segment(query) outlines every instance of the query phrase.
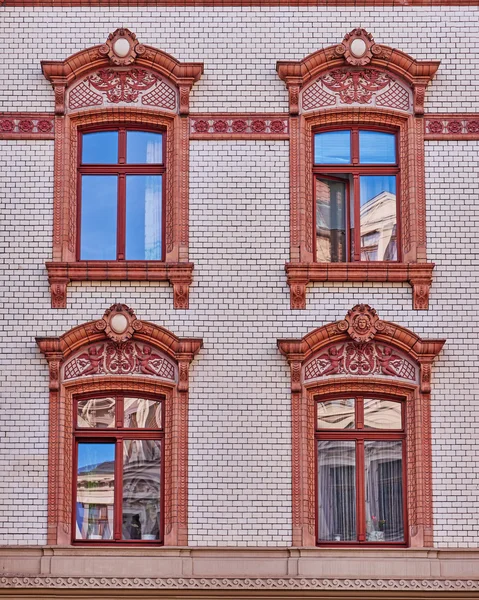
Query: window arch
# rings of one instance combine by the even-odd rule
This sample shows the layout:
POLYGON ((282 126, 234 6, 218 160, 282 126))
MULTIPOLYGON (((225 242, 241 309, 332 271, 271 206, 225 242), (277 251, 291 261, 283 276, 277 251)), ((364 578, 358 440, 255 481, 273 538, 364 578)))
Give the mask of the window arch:
POLYGON ((109 308, 101 319, 78 326, 58 338, 37 338, 37 344, 48 361, 50 380, 48 528, 47 544, 96 543, 129 543, 139 541, 169 545, 187 545, 187 442, 189 365, 201 348, 202 339, 178 338, 162 327, 137 319, 132 309, 121 303, 109 308), (136 468, 133 460, 126 466, 134 444, 144 446, 144 455, 151 457, 141 467, 153 473, 148 485, 151 492, 141 501, 121 490, 132 487, 131 472, 136 468), (94 488, 105 493, 94 498, 85 491, 93 487, 87 477, 96 481, 94 488), (146 499, 151 505, 151 511, 146 515, 146 499), (84 470, 94 463, 97 469, 84 470), (83 443, 82 455, 77 449, 83 443))
MULTIPOLYGON (((413 288, 413 305, 415 309, 427 309, 434 265, 427 262, 426 244, 424 169, 424 129, 423 122, 425 90, 440 64, 435 61, 418 61, 400 51, 374 43, 373 36, 362 29, 354 29, 339 44, 316 52, 298 62, 278 61, 277 72, 286 83, 289 93, 290 115, 290 262, 285 265, 291 294, 291 308, 300 309, 306 306, 306 286, 309 282, 360 281, 409 282, 413 288), (315 136, 332 128, 346 131, 371 130, 379 132, 387 128, 396 135, 397 160, 401 168, 400 177, 396 175, 397 195, 400 199, 397 214, 397 226, 389 237, 395 236, 399 255, 382 256, 382 261, 361 261, 360 253, 344 256, 345 261, 327 261, 328 255, 315 253, 315 225, 314 182, 315 156, 313 150, 315 136)), ((359 154, 350 157, 351 170, 345 167, 342 173, 353 177, 352 167, 361 167, 359 154)), ((356 173, 354 201, 357 214, 360 210, 359 173, 356 173)), ((392 194, 392 181, 382 191, 392 194)), ((359 151, 353 139, 352 152, 359 151)), ((332 224, 325 222, 322 229, 328 229, 332 224)), ((361 235, 356 235, 356 242, 361 244, 361 235)), ((364 240, 366 250, 370 240, 364 240)), ((366 222, 364 236, 368 234, 366 222)))
MULTIPOLYGON (((110 34, 105 44, 84 50, 62 61, 42 61, 43 74, 53 85, 55 96, 55 150, 53 258, 47 265, 53 308, 66 308, 67 286, 70 281, 134 280, 139 281, 169 281, 174 287, 174 308, 188 308, 188 294, 194 265, 188 261, 188 167, 189 147, 188 130, 189 96, 192 86, 201 76, 204 66, 200 63, 181 63, 166 53, 140 43, 131 31, 121 28, 110 34), (149 174, 150 189, 145 190, 145 183, 135 179, 136 190, 124 191, 123 178, 128 178, 125 169, 129 162, 128 151, 115 157, 118 168, 118 186, 114 176, 92 182, 93 173, 89 175, 92 190, 109 183, 108 193, 101 193, 102 203, 97 202, 93 191, 88 199, 97 211, 90 221, 109 227, 111 248, 107 258, 98 254, 82 254, 77 250, 80 243, 81 206, 87 203, 81 192, 82 177, 78 177, 78 161, 82 159, 79 142, 85 129, 101 131, 106 127, 121 132, 128 128, 140 131, 156 131, 164 136, 162 163, 149 174), (150 246, 164 234, 163 252, 142 251, 125 254, 122 236, 127 235, 129 220, 136 232, 143 226, 143 246, 150 246), (141 215, 125 214, 124 206, 130 196, 143 205, 143 218, 138 221, 141 215), (155 213, 156 230, 151 226, 152 219, 146 217, 153 209, 155 213), (164 216, 160 224, 159 213, 164 216)), ((112 145, 103 149, 103 155, 113 149, 112 145)))
MULTIPOLYGON (((410 331, 393 323, 380 320, 375 311, 366 305, 357 305, 351 309, 343 320, 316 329, 301 339, 278 339, 279 350, 287 357, 291 370, 293 490, 293 545, 336 544, 340 543, 399 544, 421 547, 431 546, 433 541, 431 496, 432 472, 430 417, 431 365, 444 344, 445 340, 423 340, 410 331), (357 496, 353 502, 351 489, 348 497, 343 498, 343 522, 349 514, 349 525, 343 531, 332 531, 339 517, 331 517, 328 524, 316 495, 320 494, 319 472, 322 463, 316 459, 322 441, 346 442, 349 453, 348 461, 358 465, 353 479, 337 464, 340 479, 348 476, 357 496), (382 510, 389 515, 395 514, 395 532, 387 539, 373 533, 381 530, 371 517, 380 516, 370 511, 380 505, 379 494, 391 493, 391 486, 380 491, 371 487, 368 492, 377 498, 373 503, 366 503, 367 478, 363 471, 367 467, 366 442, 391 442, 395 448, 394 465, 388 473, 395 478, 395 499, 383 500, 382 510), (371 426, 372 403, 365 400, 400 403, 400 427, 390 425, 387 430, 371 426), (345 404, 340 411, 323 410, 319 421, 318 404, 339 399, 345 404), (398 511, 402 501, 404 508, 401 522, 398 511), (342 427, 330 428, 331 422, 342 423, 342 427), (343 536, 345 531, 350 539, 335 539, 343 536), (403 475, 399 478, 399 461, 403 475), (354 532, 351 525, 354 514, 354 532)), ((328 454, 323 447, 323 459, 328 454)), ((323 496, 323 505, 329 501, 323 496)))

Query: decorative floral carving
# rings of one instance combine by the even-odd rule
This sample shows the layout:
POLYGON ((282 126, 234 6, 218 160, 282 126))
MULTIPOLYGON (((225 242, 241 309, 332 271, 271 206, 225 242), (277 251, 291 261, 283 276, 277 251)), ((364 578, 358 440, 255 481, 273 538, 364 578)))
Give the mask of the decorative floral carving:
POLYGON ((472 120, 467 122, 466 128, 468 133, 474 134, 475 133, 479 133, 479 120, 472 120))
POLYGON ((289 92, 289 96, 290 114, 293 115, 297 115, 299 111, 299 99, 300 87, 297 85, 288 85, 289 92))
POLYGON ((68 360, 64 367, 64 379, 69 380, 75 378, 96 375, 125 375, 138 374, 158 377, 171 380, 175 380, 175 367, 168 359, 151 346, 130 341, 119 345, 109 342, 104 342, 100 344, 93 344, 83 349, 68 360))
POLYGON ((129 103, 133 103, 137 101, 140 93, 150 89, 160 81, 158 76, 144 69, 133 68, 128 71, 117 71, 113 69, 102 69, 87 77, 86 80, 93 88, 106 94, 108 101, 115 104, 122 102, 129 103))
POLYGON ((426 393, 431 393, 431 364, 428 362, 422 362, 421 365, 421 392, 426 393))
POLYGON ((461 133, 463 129, 463 125, 462 125, 461 121, 455 120, 451 120, 447 125, 447 130, 451 133, 461 133))
POLYGON ((232 128, 235 133, 241 133, 247 130, 248 125, 245 119, 238 119, 238 120, 234 120, 232 124, 232 128))
POLYGON ((429 307, 429 295, 430 291, 431 281, 413 280, 411 282, 413 286, 413 308, 416 310, 427 310, 429 307))
POLYGON ((272 120, 270 124, 270 128, 272 133, 284 133, 285 131, 285 125, 284 121, 280 120, 272 120))
POLYGON ((32 120, 30 119, 23 119, 19 121, 18 127, 20 131, 26 133, 30 133, 32 132, 34 128, 34 124, 32 120))
POLYGON ((362 71, 353 71, 341 69, 335 69, 322 76, 320 80, 325 87, 339 94, 341 102, 348 104, 358 103, 361 104, 370 104, 374 94, 391 84, 392 78, 386 73, 373 69, 366 69, 362 71))
POLYGON ((221 119, 216 121, 215 121, 213 125, 213 128, 216 133, 224 133, 227 131, 228 127, 227 123, 225 120, 221 119))
POLYGON ((190 86, 180 86, 180 110, 179 108, 180 115, 188 115, 189 111, 189 102, 190 86))
POLYGON ((251 126, 253 131, 257 133, 263 133, 266 129, 266 125, 264 120, 261 120, 257 119, 253 121, 251 126))
POLYGON ((13 131, 15 127, 14 122, 12 119, 3 119, 1 120, 0 121, 0 130, 3 132, 11 132, 13 131))
POLYGON ((173 282, 174 292, 174 308, 181 309, 189 309, 189 282, 173 282))
POLYGON ((312 360, 305 368, 305 379, 309 380, 332 375, 346 375, 363 376, 376 375, 388 377, 395 377, 415 381, 417 372, 415 365, 399 352, 387 345, 371 342, 354 343, 340 344, 329 347, 327 351, 312 360))
POLYGON ((207 121, 203 119, 200 119, 193 122, 194 127, 194 131, 198 132, 199 133, 204 133, 208 132, 209 128, 209 125, 207 121))
POLYGON ((66 308, 67 286, 67 281, 54 281, 50 283, 51 297, 51 304, 52 308, 66 308))
POLYGON ((53 121, 44 119, 43 120, 39 120, 37 123, 37 127, 38 131, 44 133, 48 133, 52 132, 53 128, 53 121))

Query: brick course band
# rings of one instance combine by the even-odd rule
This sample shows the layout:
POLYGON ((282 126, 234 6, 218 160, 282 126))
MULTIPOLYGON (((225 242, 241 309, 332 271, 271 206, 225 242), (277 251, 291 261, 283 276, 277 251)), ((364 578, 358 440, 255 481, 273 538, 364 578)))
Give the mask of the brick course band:
POLYGON ((0 139, 54 139, 54 115, 47 113, 4 112, 0 114, 0 139))
POLYGON ((432 114, 426 115, 424 122, 425 130, 424 128, 425 140, 479 140, 479 113, 461 114, 449 114, 432 114))
MULTIPOLYGON (((209 6, 228 7, 281 6, 286 7, 311 6, 315 7, 322 4, 326 6, 397 6, 397 0, 325 0, 321 2, 315 0, 193 0, 110 0, 107 6, 134 7, 144 6, 187 7, 209 6)), ((105 5, 104 0, 2 0, 0 6, 11 7, 82 7, 96 7, 105 5)), ((477 0, 407 0, 401 5, 408 6, 477 6, 477 0)))

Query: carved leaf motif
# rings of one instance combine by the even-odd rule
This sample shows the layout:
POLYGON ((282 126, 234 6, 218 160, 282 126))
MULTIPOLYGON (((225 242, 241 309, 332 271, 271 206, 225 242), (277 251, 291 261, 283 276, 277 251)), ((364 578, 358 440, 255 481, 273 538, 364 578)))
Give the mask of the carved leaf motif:
POLYGON ((132 103, 137 101, 140 93, 149 89, 156 85, 160 80, 156 75, 143 69, 134 68, 127 71, 116 71, 112 69, 102 69, 86 78, 86 81, 95 89, 106 94, 108 101, 116 104, 121 102, 132 103))

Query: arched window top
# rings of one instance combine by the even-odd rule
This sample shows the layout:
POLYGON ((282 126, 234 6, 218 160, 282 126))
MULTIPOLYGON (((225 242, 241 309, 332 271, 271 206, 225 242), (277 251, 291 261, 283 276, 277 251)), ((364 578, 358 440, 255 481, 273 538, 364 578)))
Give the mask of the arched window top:
POLYGON ((424 340, 406 328, 380 319, 374 309, 367 305, 360 304, 350 309, 344 319, 324 326, 314 330, 299 340, 286 339, 278 340, 278 348, 288 359, 292 366, 292 385, 306 385, 328 377, 363 377, 370 376, 399 381, 413 385, 420 385, 421 392, 430 393, 431 363, 443 347, 445 340, 424 340), (294 371, 293 362, 297 365, 294 371))
POLYGON ((439 61, 419 61, 399 50, 375 43, 373 36, 364 29, 356 28, 347 34, 340 44, 319 50, 299 61, 278 61, 277 70, 280 77, 286 82, 290 96, 290 113, 295 114, 319 108, 337 108, 343 106, 361 106, 392 109, 423 114, 425 89, 438 69, 439 61))
POLYGON ((189 113, 189 93, 194 82, 200 78, 203 71, 203 63, 182 63, 170 55, 156 48, 141 44, 134 33, 123 27, 111 33, 104 44, 85 49, 69 57, 63 61, 42 61, 42 72, 53 85, 55 92, 55 107, 57 115, 88 108, 96 108, 111 105, 140 105, 146 108, 155 108, 185 115, 189 113))

